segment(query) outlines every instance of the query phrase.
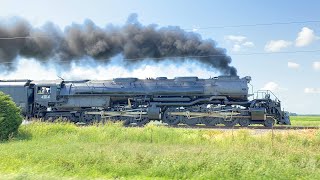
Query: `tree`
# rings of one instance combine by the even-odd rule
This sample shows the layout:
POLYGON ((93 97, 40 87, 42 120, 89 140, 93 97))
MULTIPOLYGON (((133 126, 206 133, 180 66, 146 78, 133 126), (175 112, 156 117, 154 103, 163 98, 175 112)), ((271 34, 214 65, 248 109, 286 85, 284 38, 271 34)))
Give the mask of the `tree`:
POLYGON ((20 113, 20 110, 12 100, 10 96, 7 95, 2 92, 0 92, 0 141, 7 140, 18 132, 18 129, 22 122, 22 117, 20 113))

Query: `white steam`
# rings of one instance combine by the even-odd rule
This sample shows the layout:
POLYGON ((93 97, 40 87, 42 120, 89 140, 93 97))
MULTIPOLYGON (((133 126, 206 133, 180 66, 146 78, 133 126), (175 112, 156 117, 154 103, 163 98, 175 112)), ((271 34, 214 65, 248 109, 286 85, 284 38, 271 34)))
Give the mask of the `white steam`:
POLYGON ((42 64, 38 61, 31 59, 25 59, 21 58, 16 63, 16 69, 10 70, 5 70, 5 67, 0 67, 0 80, 9 79, 20 79, 43 80, 53 80, 61 77, 66 80, 79 80, 83 79, 102 80, 110 79, 120 77, 129 77, 146 78, 151 77, 153 78, 163 76, 170 78, 173 78, 179 76, 196 76, 206 78, 217 76, 219 74, 213 74, 213 72, 208 70, 204 65, 193 61, 186 61, 176 64, 166 61, 159 63, 151 63, 143 62, 145 65, 129 69, 123 66, 119 66, 118 63, 98 64, 92 60, 89 64, 87 59, 85 62, 72 62, 68 68, 64 67, 63 64, 50 63, 42 64))

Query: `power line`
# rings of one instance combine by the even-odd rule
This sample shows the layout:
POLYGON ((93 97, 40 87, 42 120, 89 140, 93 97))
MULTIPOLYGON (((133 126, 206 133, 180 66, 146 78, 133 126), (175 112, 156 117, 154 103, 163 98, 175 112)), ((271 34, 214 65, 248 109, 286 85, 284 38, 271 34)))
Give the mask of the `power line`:
POLYGON ((22 37, 18 36, 16 37, 0 37, 0 40, 9 40, 22 39, 31 39, 34 37, 26 36, 23 37, 21 36, 22 37))
MULTIPOLYGON (((302 21, 282 22, 265 23, 251 24, 230 25, 220 26, 212 26, 200 28, 195 28, 198 29, 204 29, 225 28, 230 28, 245 27, 262 26, 283 25, 293 24, 312 23, 320 23, 320 20, 310 20, 308 21, 302 21)), ((258 52, 244 53, 230 54, 230 56, 239 56, 254 55, 258 55, 279 54, 284 54, 303 53, 307 53, 320 52, 320 50, 302 50, 298 51, 290 51, 270 52, 258 52)), ((193 56, 175 56, 169 57, 149 58, 126 58, 122 60, 126 61, 130 61, 148 59, 154 60, 161 59, 178 59, 191 58, 189 59, 196 58, 206 58, 218 56, 226 56, 224 55, 218 55, 214 54, 216 55, 193 56)), ((39 37, 50 37, 54 35, 41 35, 39 36, 25 36, 5 37, 0 37, 0 40, 7 40, 26 39, 31 39, 39 37)), ((0 62, 0 64, 13 64, 13 62, 0 62)), ((62 60, 64 61, 57 61, 60 63, 66 62, 68 63, 72 61, 62 60)), ((97 61, 110 61, 110 59, 103 59, 101 60, 94 60, 97 61)), ((48 62, 51 60, 45 60, 43 61, 37 61, 40 62, 48 62)), ((194 30, 192 29, 183 29, 186 30, 194 30)), ((71 60, 74 61, 82 61, 80 60, 71 60)))
POLYGON ((8 40, 23 39, 31 39, 41 37, 55 37, 57 36, 49 35, 39 35, 35 36, 19 36, 5 37, 0 37, 0 40, 8 40))
POLYGON ((288 54, 303 53, 309 53, 320 52, 320 49, 316 50, 301 50, 291 51, 287 51, 271 52, 258 52, 246 53, 230 54, 233 55, 237 55, 235 56, 240 55, 261 55, 276 54, 288 54))
MULTIPOLYGON (((220 54, 213 54, 213 55, 193 56, 177 56, 153 58, 152 57, 142 58, 124 58, 123 61, 128 61, 143 60, 147 60, 147 59, 151 60, 170 59, 187 59, 204 58, 217 57, 226 56, 228 55, 220 54)), ((294 51, 290 51, 270 52, 260 52, 242 53, 230 54, 230 56, 242 56, 259 55, 263 55, 282 54, 286 54, 305 53, 311 53, 320 52, 320 49, 316 50, 306 50, 294 51)), ((53 62, 62 63, 68 63, 77 61, 81 61, 84 59, 79 59, 77 60, 63 60, 59 61, 47 60, 37 60, 37 62, 43 62, 43 63, 51 61, 53 62)), ((100 62, 105 61, 107 62, 111 60, 112 59, 94 59, 94 61, 98 61, 100 62)), ((6 65, 7 64, 13 64, 16 62, 0 62, 0 64, 6 65)))
POLYGON ((281 25, 297 24, 301 24, 316 23, 320 23, 320 20, 311 20, 307 21, 301 21, 283 22, 278 22, 266 23, 248 24, 230 25, 212 26, 205 27, 193 28, 183 29, 186 30, 203 29, 212 29, 227 28, 231 28, 246 27, 263 26, 281 25))
MULTIPOLYGON (((320 20, 310 20, 306 21, 300 21, 282 22, 276 22, 266 23, 248 24, 230 25, 209 26, 207 27, 188 28, 182 28, 182 29, 187 31, 192 30, 192 31, 196 29, 197 30, 213 29, 230 28, 248 27, 263 26, 281 25, 298 24, 316 23, 320 23, 320 20)), ((8 37, 0 37, 0 40, 7 40, 24 39, 30 39, 38 37, 50 37, 53 35, 42 35, 40 36, 26 36, 8 37)))

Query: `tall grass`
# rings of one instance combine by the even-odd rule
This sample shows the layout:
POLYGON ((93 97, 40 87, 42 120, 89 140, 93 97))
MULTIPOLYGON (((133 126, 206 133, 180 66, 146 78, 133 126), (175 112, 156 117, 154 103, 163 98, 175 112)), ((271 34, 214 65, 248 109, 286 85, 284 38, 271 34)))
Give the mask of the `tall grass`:
POLYGON ((320 131, 313 130, 276 132, 257 132, 249 130, 230 131, 179 129, 150 125, 144 128, 129 128, 123 127, 119 124, 96 125, 79 127, 69 123, 34 123, 29 125, 23 126, 19 129, 19 135, 14 139, 0 144, 0 179, 60 179, 64 178, 95 179, 123 178, 134 179, 240 179, 320 179, 320 131))

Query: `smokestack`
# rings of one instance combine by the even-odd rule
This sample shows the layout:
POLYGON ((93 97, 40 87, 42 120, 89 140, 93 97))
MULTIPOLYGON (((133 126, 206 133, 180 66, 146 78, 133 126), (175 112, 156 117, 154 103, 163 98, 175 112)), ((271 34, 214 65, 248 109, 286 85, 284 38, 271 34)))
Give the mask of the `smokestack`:
POLYGON ((25 20, 21 18, 15 18, 9 22, 0 22, 0 64, 6 62, 13 62, 18 56, 32 58, 42 61, 50 59, 58 61, 70 61, 89 58, 96 60, 109 60, 113 57, 122 54, 125 59, 121 63, 125 62, 125 64, 118 64, 127 67, 147 61, 161 62, 167 60, 176 63, 187 60, 194 60, 206 65, 208 69, 219 72, 225 75, 236 75, 237 71, 234 67, 230 66, 231 58, 226 55, 226 49, 218 48, 213 40, 203 40, 200 35, 192 32, 187 32, 176 26, 163 27, 159 28, 154 24, 145 26, 139 23, 137 19, 137 14, 133 14, 128 17, 126 24, 122 26, 109 25, 104 28, 97 27, 92 21, 87 20, 82 24, 73 24, 66 27, 63 31, 51 22, 47 23, 40 28, 34 28, 25 20))

